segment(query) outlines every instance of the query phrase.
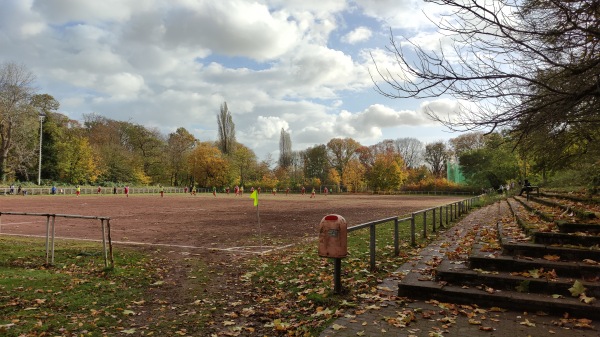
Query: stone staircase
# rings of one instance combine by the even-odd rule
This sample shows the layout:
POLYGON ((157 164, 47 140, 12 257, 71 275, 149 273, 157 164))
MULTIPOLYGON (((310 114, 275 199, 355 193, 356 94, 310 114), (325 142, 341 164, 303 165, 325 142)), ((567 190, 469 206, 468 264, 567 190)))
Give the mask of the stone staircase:
POLYGON ((475 239, 467 253, 456 255, 453 251, 465 251, 464 242, 453 242, 465 235, 467 228, 460 234, 444 238, 431 248, 423 252, 421 259, 403 267, 405 275, 399 284, 398 295, 422 299, 435 299, 442 302, 476 304, 480 306, 522 310, 530 312, 543 312, 574 317, 600 319, 600 262, 600 241, 595 224, 576 224, 556 226, 532 214, 531 209, 525 209, 524 199, 511 198, 483 209, 474 219, 465 218, 461 222, 467 221, 475 239), (585 297, 573 296, 569 289, 574 287, 576 281, 585 288, 585 297), (538 230, 530 223, 543 224, 540 228, 553 228, 551 232, 538 230))

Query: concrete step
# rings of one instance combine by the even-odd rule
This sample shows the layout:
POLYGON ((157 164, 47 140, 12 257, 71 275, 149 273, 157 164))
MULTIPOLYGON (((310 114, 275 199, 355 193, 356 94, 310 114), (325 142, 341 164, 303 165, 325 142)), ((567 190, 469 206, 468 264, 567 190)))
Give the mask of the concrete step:
POLYGON ((523 293, 512 291, 502 291, 496 290, 489 292, 483 287, 468 287, 458 286, 432 281, 419 281, 414 277, 408 277, 399 282, 398 295, 426 300, 433 299, 444 302, 470 304, 475 304, 481 307, 521 310, 532 312, 540 311, 560 315, 567 313, 572 317, 585 317, 591 319, 600 319, 600 302, 596 301, 590 304, 584 303, 573 297, 553 298, 551 294, 523 293))
POLYGON ((581 247, 581 248, 555 246, 549 245, 530 243, 513 243, 508 240, 503 240, 502 247, 503 255, 524 256, 528 257, 541 258, 546 255, 558 255, 564 260, 582 261, 585 259, 589 259, 600 262, 600 250, 581 247))
POLYGON ((565 233, 583 232, 586 233, 600 233, 600 224, 592 223, 572 223, 561 221, 556 222, 558 228, 559 228, 560 232, 565 233))
POLYGON ((581 279, 587 280, 596 278, 600 279, 600 265, 592 265, 584 262, 562 261, 549 261, 542 258, 537 258, 514 256, 508 256, 502 255, 491 258, 482 254, 474 254, 469 257, 469 268, 474 269, 481 269, 491 271, 520 272, 536 269, 554 270, 559 277, 581 279))
MULTIPOLYGON (((457 264, 445 259, 436 269, 436 280, 447 282, 453 285, 474 287, 482 285, 496 290, 505 291, 517 291, 531 293, 542 293, 567 297, 573 296, 569 290, 574 284, 577 279, 571 278, 547 278, 543 276, 538 278, 528 277, 521 275, 514 275, 509 272, 488 271, 480 269, 476 270, 469 269, 465 264, 457 264)), ((586 288, 585 294, 589 297, 593 297, 600 298, 600 282, 589 282, 582 279, 577 280, 586 288)))
POLYGON ((559 245, 575 245, 585 247, 589 247, 600 246, 600 236, 590 235, 578 235, 565 233, 545 232, 536 232, 533 234, 534 238, 534 243, 550 245, 554 244, 559 245))

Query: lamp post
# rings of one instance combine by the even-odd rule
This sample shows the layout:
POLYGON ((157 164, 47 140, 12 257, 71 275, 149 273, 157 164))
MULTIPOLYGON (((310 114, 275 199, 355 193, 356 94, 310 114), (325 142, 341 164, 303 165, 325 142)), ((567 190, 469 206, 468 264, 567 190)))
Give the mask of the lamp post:
POLYGON ((38 185, 41 185, 41 173, 42 153, 42 124, 45 117, 45 115, 43 114, 39 114, 40 126, 39 154, 39 158, 38 175, 38 185))

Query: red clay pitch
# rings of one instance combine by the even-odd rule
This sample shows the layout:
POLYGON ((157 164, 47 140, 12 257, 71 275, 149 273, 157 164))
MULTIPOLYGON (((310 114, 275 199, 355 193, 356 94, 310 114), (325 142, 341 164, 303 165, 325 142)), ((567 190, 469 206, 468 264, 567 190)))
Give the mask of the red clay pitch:
MULTIPOLYGON (((339 214, 345 218, 349 226, 397 215, 405 216, 414 211, 447 204, 465 198, 452 196, 408 196, 350 195, 318 195, 312 200, 309 195, 285 194, 272 195, 262 193, 259 198, 260 227, 258 223, 257 210, 248 194, 237 197, 233 194, 204 194, 193 196, 186 194, 167 194, 162 198, 158 195, 86 195, 78 197, 70 195, 38 196, 0 196, 0 212, 52 213, 110 217, 112 242, 125 242, 224 249, 233 247, 256 246, 260 245, 259 232, 264 245, 279 246, 296 242, 305 237, 317 237, 319 223, 326 214, 339 214)), ((99 220, 68 219, 56 217, 56 238, 101 239, 101 225, 99 220)), ((46 236, 46 217, 1 215, 0 234, 46 236)))

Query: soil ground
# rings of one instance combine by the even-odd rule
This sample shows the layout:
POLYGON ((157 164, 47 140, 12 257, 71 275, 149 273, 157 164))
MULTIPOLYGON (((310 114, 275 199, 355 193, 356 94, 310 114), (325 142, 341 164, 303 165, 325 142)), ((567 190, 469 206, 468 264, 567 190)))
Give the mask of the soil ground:
MULTIPOLYGON (((306 237, 316 237, 320 220, 327 214, 339 214, 345 218, 349 226, 397 215, 403 216, 415 211, 464 199, 460 197, 436 196, 319 195, 312 199, 307 195, 274 195, 262 193, 259 198, 258 214, 249 195, 219 194, 214 198, 211 193, 193 196, 187 194, 167 195, 163 198, 158 195, 131 195, 127 197, 122 195, 80 196, 8 196, 0 198, 0 212, 15 212, 69 214, 110 217, 112 240, 118 243, 158 244, 184 248, 245 249, 259 245, 262 237, 264 246, 279 246, 297 242, 306 237)), ((56 238, 101 239, 100 220, 56 218, 56 238)), ((27 235, 46 235, 46 217, 1 215, 0 234, 27 235)))

